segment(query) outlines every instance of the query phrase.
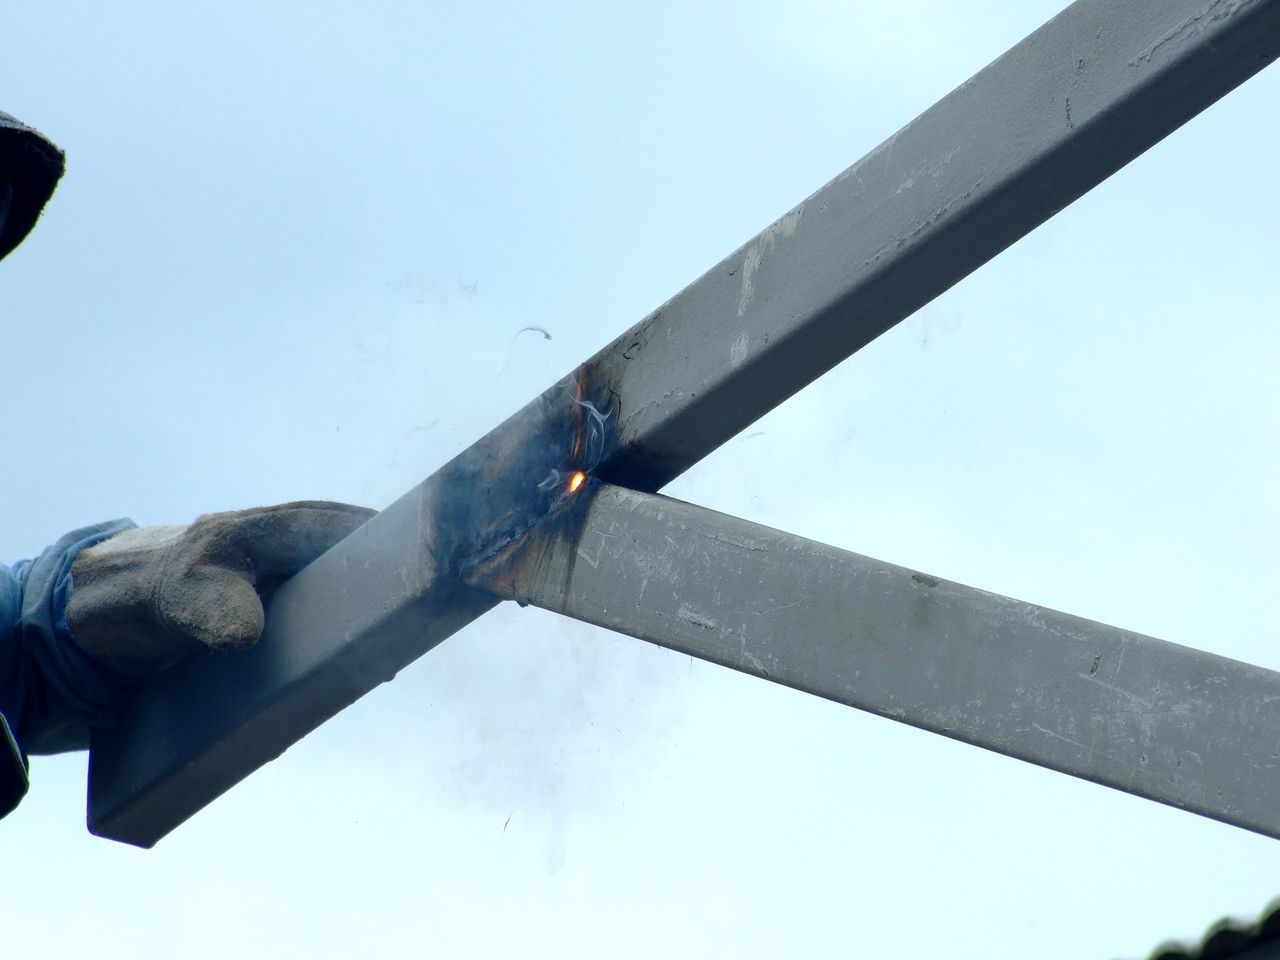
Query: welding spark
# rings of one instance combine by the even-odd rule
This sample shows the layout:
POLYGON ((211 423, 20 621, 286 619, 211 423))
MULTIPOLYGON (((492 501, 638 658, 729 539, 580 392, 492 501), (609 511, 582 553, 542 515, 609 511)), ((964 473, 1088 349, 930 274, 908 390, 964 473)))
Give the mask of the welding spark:
POLYGON ((579 374, 577 394, 572 401, 586 413, 575 412, 576 426, 573 433, 573 440, 566 465, 567 469, 551 469, 542 481, 537 484, 537 489, 543 491, 557 491, 564 495, 576 494, 584 485, 590 472, 599 465, 604 455, 608 433, 607 426, 615 411, 612 406, 603 413, 591 400, 582 400, 582 382, 579 374))

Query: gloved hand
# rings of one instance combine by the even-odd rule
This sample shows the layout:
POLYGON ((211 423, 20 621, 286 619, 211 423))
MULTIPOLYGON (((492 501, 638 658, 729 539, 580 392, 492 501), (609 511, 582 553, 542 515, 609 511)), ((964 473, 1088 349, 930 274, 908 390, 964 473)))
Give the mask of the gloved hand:
POLYGON ((90 654, 130 660, 168 661, 203 646, 222 651, 242 650, 256 643, 264 627, 263 595, 366 522, 376 511, 332 502, 306 501, 271 507, 205 515, 186 527, 154 527, 123 531, 80 553, 71 567, 72 589, 66 617, 73 640, 90 654))

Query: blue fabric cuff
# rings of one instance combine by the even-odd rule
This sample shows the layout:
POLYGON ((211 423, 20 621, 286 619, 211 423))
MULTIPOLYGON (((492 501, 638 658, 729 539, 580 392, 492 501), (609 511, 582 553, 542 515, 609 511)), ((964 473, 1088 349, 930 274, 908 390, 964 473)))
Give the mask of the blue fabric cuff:
POLYGON ((80 552, 136 525, 128 520, 116 520, 70 532, 34 560, 17 564, 10 573, 20 591, 21 603, 16 636, 10 641, 0 635, 0 644, 8 642, 14 649, 0 652, 0 712, 4 713, 22 750, 31 754, 54 753, 87 748, 90 729, 103 725, 140 682, 158 673, 164 666, 94 656, 81 649, 72 639, 65 612, 73 589, 71 567, 80 552), (12 660, 6 672, 4 660, 12 660))

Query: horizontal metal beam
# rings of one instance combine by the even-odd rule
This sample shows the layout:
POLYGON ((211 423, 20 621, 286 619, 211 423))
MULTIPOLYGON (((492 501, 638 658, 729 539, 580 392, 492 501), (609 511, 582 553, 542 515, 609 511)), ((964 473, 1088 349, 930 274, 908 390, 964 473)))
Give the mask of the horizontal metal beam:
POLYGON ((415 489, 283 588, 268 612, 268 630, 258 650, 225 662, 201 656, 180 663, 144 690, 117 726, 94 736, 90 757, 89 826, 100 835, 148 846, 239 780, 487 608, 487 602, 456 587, 458 576, 553 508, 564 493, 557 478, 578 467, 634 489, 656 490, 764 413, 982 264, 1267 64, 1280 50, 1280 0, 1082 0, 1043 26, 415 489))
POLYGON ((1280 839, 1280 673, 967 587, 657 495, 592 483, 557 521, 543 525, 472 576, 472 582, 502 597, 537 606, 771 681, 1101 784, 1280 839))

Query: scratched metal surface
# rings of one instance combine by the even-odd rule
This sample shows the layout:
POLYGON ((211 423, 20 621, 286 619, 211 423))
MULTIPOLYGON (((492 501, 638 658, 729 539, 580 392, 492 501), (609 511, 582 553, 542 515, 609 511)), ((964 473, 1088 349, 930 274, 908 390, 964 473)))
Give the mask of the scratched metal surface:
POLYGON ((89 826, 100 835, 148 846, 249 773, 491 606, 493 601, 457 587, 464 571, 554 508, 557 490, 538 487, 551 471, 581 466, 587 400, 610 419, 591 468, 606 481, 645 490, 656 490, 774 406, 962 278, 1270 62, 1280 50, 1280 0, 1085 0, 1065 10, 420 485, 282 589, 269 612, 267 633, 258 649, 231 663, 192 657, 145 689, 114 728, 97 734, 90 755, 89 826))
POLYGON ((958 740, 1280 839, 1280 755, 1280 673, 936 578, 658 495, 594 483, 569 509, 581 515, 567 536, 537 531, 474 577, 473 583, 496 593, 958 740))

